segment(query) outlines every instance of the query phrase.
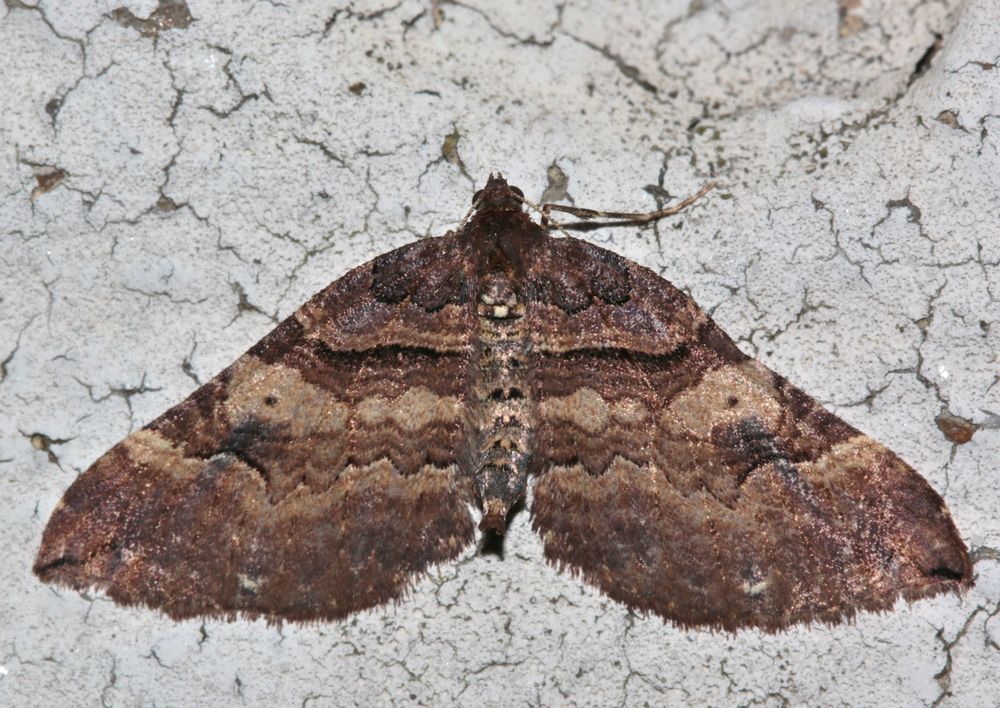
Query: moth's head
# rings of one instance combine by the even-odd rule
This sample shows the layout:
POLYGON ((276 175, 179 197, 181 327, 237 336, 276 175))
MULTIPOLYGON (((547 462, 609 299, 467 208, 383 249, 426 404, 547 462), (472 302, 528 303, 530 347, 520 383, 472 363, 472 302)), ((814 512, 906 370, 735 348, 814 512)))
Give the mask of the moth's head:
POLYGON ((473 207, 479 212, 490 210, 501 211, 521 211, 524 198, 522 190, 515 186, 509 185, 500 173, 491 174, 485 187, 474 194, 473 199, 473 207))

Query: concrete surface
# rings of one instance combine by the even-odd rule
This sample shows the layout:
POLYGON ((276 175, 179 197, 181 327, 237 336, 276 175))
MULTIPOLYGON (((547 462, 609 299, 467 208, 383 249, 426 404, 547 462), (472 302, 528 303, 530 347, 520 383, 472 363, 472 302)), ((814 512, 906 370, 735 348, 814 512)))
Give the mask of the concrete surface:
POLYGON ((8 0, 0 11, 0 445, 0 705, 328 705, 355 704, 990 705, 1000 696, 1000 200, 1000 5, 986 0, 791 2, 602 2, 565 4, 403 1, 338 6, 330 2, 156 2, 8 0), (182 622, 39 584, 29 570, 47 515, 70 482, 116 440, 188 395, 326 283, 384 250, 456 225, 477 185, 497 168, 534 198, 566 196, 580 206, 647 209, 715 178, 723 187, 681 218, 644 229, 607 229, 586 234, 661 273, 693 294, 744 347, 907 459, 943 493, 976 559, 977 586, 963 598, 939 598, 835 628, 805 626, 777 636, 683 631, 626 610, 545 564, 524 512, 515 519, 503 558, 473 553, 420 582, 408 601, 334 625, 268 627, 265 623, 182 622))

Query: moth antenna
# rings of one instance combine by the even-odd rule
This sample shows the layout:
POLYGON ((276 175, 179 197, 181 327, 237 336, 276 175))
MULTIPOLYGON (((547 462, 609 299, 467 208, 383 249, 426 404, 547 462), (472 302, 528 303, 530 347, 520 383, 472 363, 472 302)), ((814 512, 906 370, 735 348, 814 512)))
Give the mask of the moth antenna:
POLYGON ((459 233, 463 230, 469 220, 476 209, 476 203, 473 203, 467 211, 461 220, 457 230, 459 233))
POLYGON ((619 212, 582 208, 558 204, 548 203, 541 206, 542 217, 541 226, 547 229, 550 223, 554 224, 562 231, 562 227, 551 220, 550 211, 558 211, 568 213, 585 221, 597 218, 607 219, 626 224, 630 223, 639 224, 647 223, 676 214, 696 202, 717 185, 713 182, 709 182, 695 193, 676 204, 667 208, 651 212, 619 212))
POLYGON ((565 230, 561 224, 547 217, 547 213, 544 209, 544 205, 540 206, 527 198, 522 196, 520 200, 533 210, 541 215, 541 227, 547 232, 553 227, 560 232, 563 236, 570 237, 571 235, 565 230))
POLYGON ((541 207, 537 204, 524 196, 520 196, 519 199, 525 204, 535 211, 541 213, 541 207))

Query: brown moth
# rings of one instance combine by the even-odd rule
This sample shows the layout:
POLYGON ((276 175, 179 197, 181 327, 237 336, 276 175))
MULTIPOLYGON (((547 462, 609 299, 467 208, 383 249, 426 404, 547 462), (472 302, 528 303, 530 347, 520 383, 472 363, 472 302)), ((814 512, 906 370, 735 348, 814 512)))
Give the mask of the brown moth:
MULTIPOLYGON (((34 569, 40 579, 77 589, 100 588, 118 603, 154 606, 174 618, 241 615, 272 620, 331 620, 401 597, 427 566, 454 558, 475 539, 470 504, 482 508, 481 529, 503 534, 509 513, 533 479, 532 523, 543 539, 546 557, 636 611, 654 613, 684 626, 779 629, 804 621, 840 622, 863 610, 889 610, 900 596, 909 600, 967 588, 973 584, 971 560, 940 496, 897 455, 830 413, 779 375, 750 358, 685 294, 647 269, 586 241, 550 235, 545 227, 528 218, 521 190, 492 175, 460 230, 389 251, 331 283, 220 374, 178 405, 113 447, 72 484, 50 518, 34 569)), ((564 208, 579 216, 636 217, 564 208)), ((648 221, 674 212, 692 200, 643 218, 648 221)))

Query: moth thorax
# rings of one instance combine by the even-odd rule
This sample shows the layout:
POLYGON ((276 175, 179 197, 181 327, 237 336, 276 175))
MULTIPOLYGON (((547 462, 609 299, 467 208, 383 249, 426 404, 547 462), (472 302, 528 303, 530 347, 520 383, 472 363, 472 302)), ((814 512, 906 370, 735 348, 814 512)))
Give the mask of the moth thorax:
POLYGON ((503 305, 514 306, 518 301, 513 282, 509 276, 502 272, 495 271, 482 276, 479 281, 479 298, 482 303, 489 305, 503 305))
POLYGON ((479 296, 479 302, 477 306, 477 312, 480 316, 495 319, 505 319, 522 317, 524 313, 523 305, 519 301, 512 281, 506 274, 493 271, 480 279, 479 296))

